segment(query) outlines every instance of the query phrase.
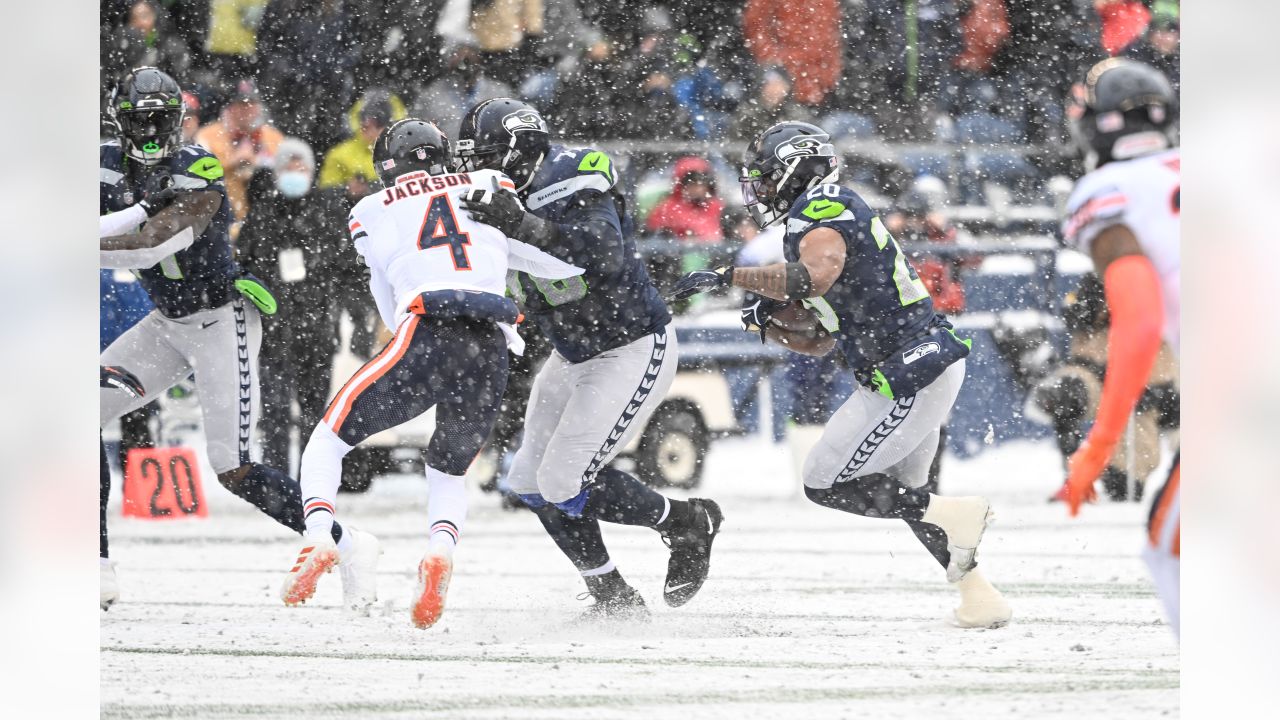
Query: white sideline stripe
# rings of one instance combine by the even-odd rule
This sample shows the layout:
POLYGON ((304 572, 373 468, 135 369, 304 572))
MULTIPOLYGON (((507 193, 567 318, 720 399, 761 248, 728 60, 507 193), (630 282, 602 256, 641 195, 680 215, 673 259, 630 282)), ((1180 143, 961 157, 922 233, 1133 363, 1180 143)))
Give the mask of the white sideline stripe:
MULTIPOLYGON (((404 332, 405 324, 412 320, 412 315, 402 323, 397 331, 394 343, 390 351, 377 363, 367 367, 348 382, 347 387, 339 397, 339 402, 333 407, 338 408, 344 408, 349 397, 364 381, 369 376, 379 371, 384 367, 393 362, 399 353, 401 347, 405 343, 409 333, 404 332)), ((334 415, 335 420, 341 415, 341 411, 334 415)), ((330 429, 336 431, 330 422, 330 429)))

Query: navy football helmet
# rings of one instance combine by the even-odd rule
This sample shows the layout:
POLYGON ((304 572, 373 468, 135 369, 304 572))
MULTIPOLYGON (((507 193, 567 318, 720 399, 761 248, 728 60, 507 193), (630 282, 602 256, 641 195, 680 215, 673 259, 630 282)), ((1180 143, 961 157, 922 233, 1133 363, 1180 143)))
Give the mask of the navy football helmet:
POLYGON ((373 150, 374 167, 382 183, 387 186, 392 185, 397 177, 410 172, 425 171, 432 176, 449 172, 452 158, 449 138, 432 123, 414 118, 405 118, 384 129, 375 142, 373 150))
POLYGON ((107 114, 126 156, 147 166, 155 166, 182 147, 181 132, 184 109, 180 87, 172 77, 154 67, 141 67, 133 70, 121 80, 113 90, 108 101, 107 114))
POLYGON ((740 179, 745 207, 758 226, 763 229, 785 217, 795 200, 815 186, 836 181, 839 170, 839 162, 828 134, 817 126, 805 122, 787 121, 772 126, 756 136, 746 150, 740 179))
POLYGON ((483 101, 470 109, 462 119, 456 149, 456 170, 462 172, 483 169, 499 170, 511 178, 518 192, 528 187, 550 148, 550 136, 546 122, 535 108, 517 100, 499 97, 483 101))

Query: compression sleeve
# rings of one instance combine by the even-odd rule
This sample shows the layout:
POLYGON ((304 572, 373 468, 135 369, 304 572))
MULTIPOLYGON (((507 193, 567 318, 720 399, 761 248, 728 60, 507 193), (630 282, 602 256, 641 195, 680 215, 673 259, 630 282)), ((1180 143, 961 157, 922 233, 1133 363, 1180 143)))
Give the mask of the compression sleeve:
POLYGON ((1118 442, 1128 422, 1130 415, 1144 391, 1160 348, 1163 319, 1163 304, 1157 272, 1149 259, 1142 255, 1129 255, 1110 262, 1104 276, 1104 285, 1111 322, 1108 338, 1107 366, 1102 393, 1095 422, 1089 436, 1090 442, 1100 445, 1113 445, 1118 442))
POLYGON ((192 227, 186 227, 163 242, 156 246, 136 249, 100 250, 100 267, 110 269, 141 269, 153 266, 168 256, 190 247, 194 241, 194 233, 192 227))
POLYGON ((148 219, 145 209, 138 203, 123 210, 100 216, 100 238, 113 236, 132 231, 148 219))

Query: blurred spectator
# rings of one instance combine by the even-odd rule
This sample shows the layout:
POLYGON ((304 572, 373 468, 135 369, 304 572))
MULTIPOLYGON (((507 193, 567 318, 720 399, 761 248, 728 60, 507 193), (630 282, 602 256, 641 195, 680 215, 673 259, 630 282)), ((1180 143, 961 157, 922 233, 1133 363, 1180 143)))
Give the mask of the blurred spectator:
POLYGON ((544 11, 543 0, 471 0, 470 30, 479 53, 478 61, 485 75, 510 86, 519 86, 529 68, 533 53, 532 44, 541 37, 544 31, 544 11))
POLYGON ((202 103, 196 94, 184 91, 182 97, 184 108, 184 114, 182 124, 182 141, 186 144, 192 144, 196 142, 195 138, 200 126, 200 111, 202 103))
POLYGON ((372 89, 364 94, 353 112, 355 118, 352 137, 332 148, 325 156, 318 183, 320 188, 346 187, 352 196, 362 196, 368 192, 369 185, 377 179, 373 164, 372 146, 384 129, 406 115, 403 105, 397 98, 384 89, 372 89))
POLYGON ((760 65, 782 65, 794 79, 793 94, 797 102, 812 107, 822 105, 836 85, 841 73, 842 57, 838 49, 842 47, 841 14, 838 0, 813 0, 801 3, 781 3, 774 0, 748 0, 743 13, 743 29, 746 45, 760 65))
POLYGON ((682 33, 674 42, 672 69, 674 78, 672 92, 677 101, 691 119, 694 137, 701 140, 722 136, 727 127, 725 87, 716 70, 707 62, 701 43, 690 33, 682 33))
POLYGON ((531 72, 519 88, 519 95, 535 106, 545 105, 552 101, 560 79, 574 72, 581 62, 600 62, 612 55, 612 48, 601 31, 587 22, 576 0, 544 0, 545 12, 545 31, 535 48, 536 58, 531 72))
POLYGON ((716 194, 715 178, 710 164, 704 157, 689 156, 678 159, 674 167, 674 185, 670 194, 657 205, 647 219, 646 226, 649 231, 670 234, 683 241, 701 243, 720 243, 723 239, 724 203, 716 194))
POLYGON ((860 63, 845 82, 860 82, 862 76, 870 75, 871 96, 864 99, 877 113, 881 132, 890 139, 920 142, 931 140, 934 132, 934 108, 942 82, 951 73, 952 61, 961 49, 960 16, 954 0, 922 0, 906 4, 898 0, 864 0, 863 25, 854 31, 861 41, 858 56, 860 63))
POLYGON ((456 138, 462 117, 470 107, 484 99, 514 95, 514 89, 491 78, 482 73, 474 50, 463 46, 447 59, 446 72, 432 82, 414 99, 412 116, 434 122, 449 138, 456 138))
POLYGON ((219 120, 200 129, 196 135, 196 142, 211 151, 223 165, 228 196, 237 221, 243 221, 248 212, 247 185, 256 168, 270 165, 283 134, 268 123, 256 86, 250 80, 241 80, 227 105, 223 108, 219 120))
POLYGON ((954 66, 961 71, 978 74, 989 74, 993 68, 992 59, 1009 37, 1010 29, 1004 0, 973 0, 969 12, 965 14, 961 20, 963 47, 954 60, 954 66))
MULTIPOLYGON (((916 186, 896 200, 884 220, 886 228, 900 243, 917 246, 924 244, 955 244, 958 234, 942 214, 933 208, 932 202, 926 193, 916 186)), ((976 261, 953 257, 930 256, 926 250, 924 254, 911 254, 911 262, 928 290, 937 310, 946 314, 962 313, 965 308, 965 296, 959 273, 963 267, 976 261)))
POLYGON ((205 50, 213 67, 223 78, 244 77, 252 74, 254 57, 256 50, 256 31, 268 0, 208 0, 208 20, 205 50))
POLYGON ((361 59, 361 46, 357 41, 356 5, 340 0, 270 0, 263 13, 257 33, 258 77, 263 92, 272 110, 272 117, 283 132, 303 138, 317 147, 329 147, 345 136, 345 124, 336 111, 349 106, 354 96, 354 72, 361 59))
POLYGON ((1101 23, 1101 45, 1108 55, 1114 56, 1120 54, 1123 49, 1142 36, 1148 25, 1151 18, 1151 14, 1145 3, 1138 0, 1094 0, 1093 4, 1101 23))
POLYGON ((785 69, 779 66, 768 66, 761 73, 756 93, 738 106, 731 134, 735 139, 749 141, 759 133, 777 123, 789 120, 816 122, 813 111, 795 103, 791 97, 791 80, 785 69))
POLYGON ((107 77, 116 78, 137 67, 144 66, 155 66, 175 77, 182 78, 187 74, 190 64, 190 53, 186 44, 175 30, 164 8, 155 0, 133 0, 124 11, 124 26, 117 28, 109 25, 110 34, 102 39, 102 66, 99 70, 107 77))
POLYGON ((1126 57, 1146 63, 1161 71, 1169 80, 1175 92, 1179 92, 1180 80, 1180 24, 1177 11, 1163 12, 1157 11, 1144 36, 1130 44, 1122 53, 1126 57))
POLYGON ((260 428, 263 446, 263 462, 289 469, 290 431, 298 428, 302 445, 323 413, 330 388, 333 357, 338 347, 334 311, 334 280, 352 270, 342 266, 345 224, 332 222, 328 199, 314 189, 315 161, 311 148, 299 138, 288 137, 281 140, 271 166, 257 168, 248 189, 253 200, 237 241, 237 257, 243 266, 266 282, 278 300, 279 310, 276 316, 264 319, 260 373, 273 381, 264 384, 260 428), (292 419, 291 406, 296 401, 300 410, 296 421, 292 419))

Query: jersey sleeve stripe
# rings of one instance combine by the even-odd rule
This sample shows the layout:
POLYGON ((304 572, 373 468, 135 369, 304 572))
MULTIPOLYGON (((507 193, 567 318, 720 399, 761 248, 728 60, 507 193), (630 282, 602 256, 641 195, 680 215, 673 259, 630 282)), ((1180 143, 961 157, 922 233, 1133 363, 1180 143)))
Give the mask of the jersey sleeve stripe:
MULTIPOLYGON (((1072 215, 1065 229, 1065 235, 1069 238, 1074 237, 1080 229, 1087 225, 1105 211, 1124 207, 1128 202, 1126 197, 1122 194, 1113 194, 1091 200, 1072 215)), ((1115 213, 1106 213, 1110 215, 1115 213)))
POLYGON ((352 240, 358 240, 364 238, 368 236, 367 232, 363 230, 359 230, 352 234, 352 240))

